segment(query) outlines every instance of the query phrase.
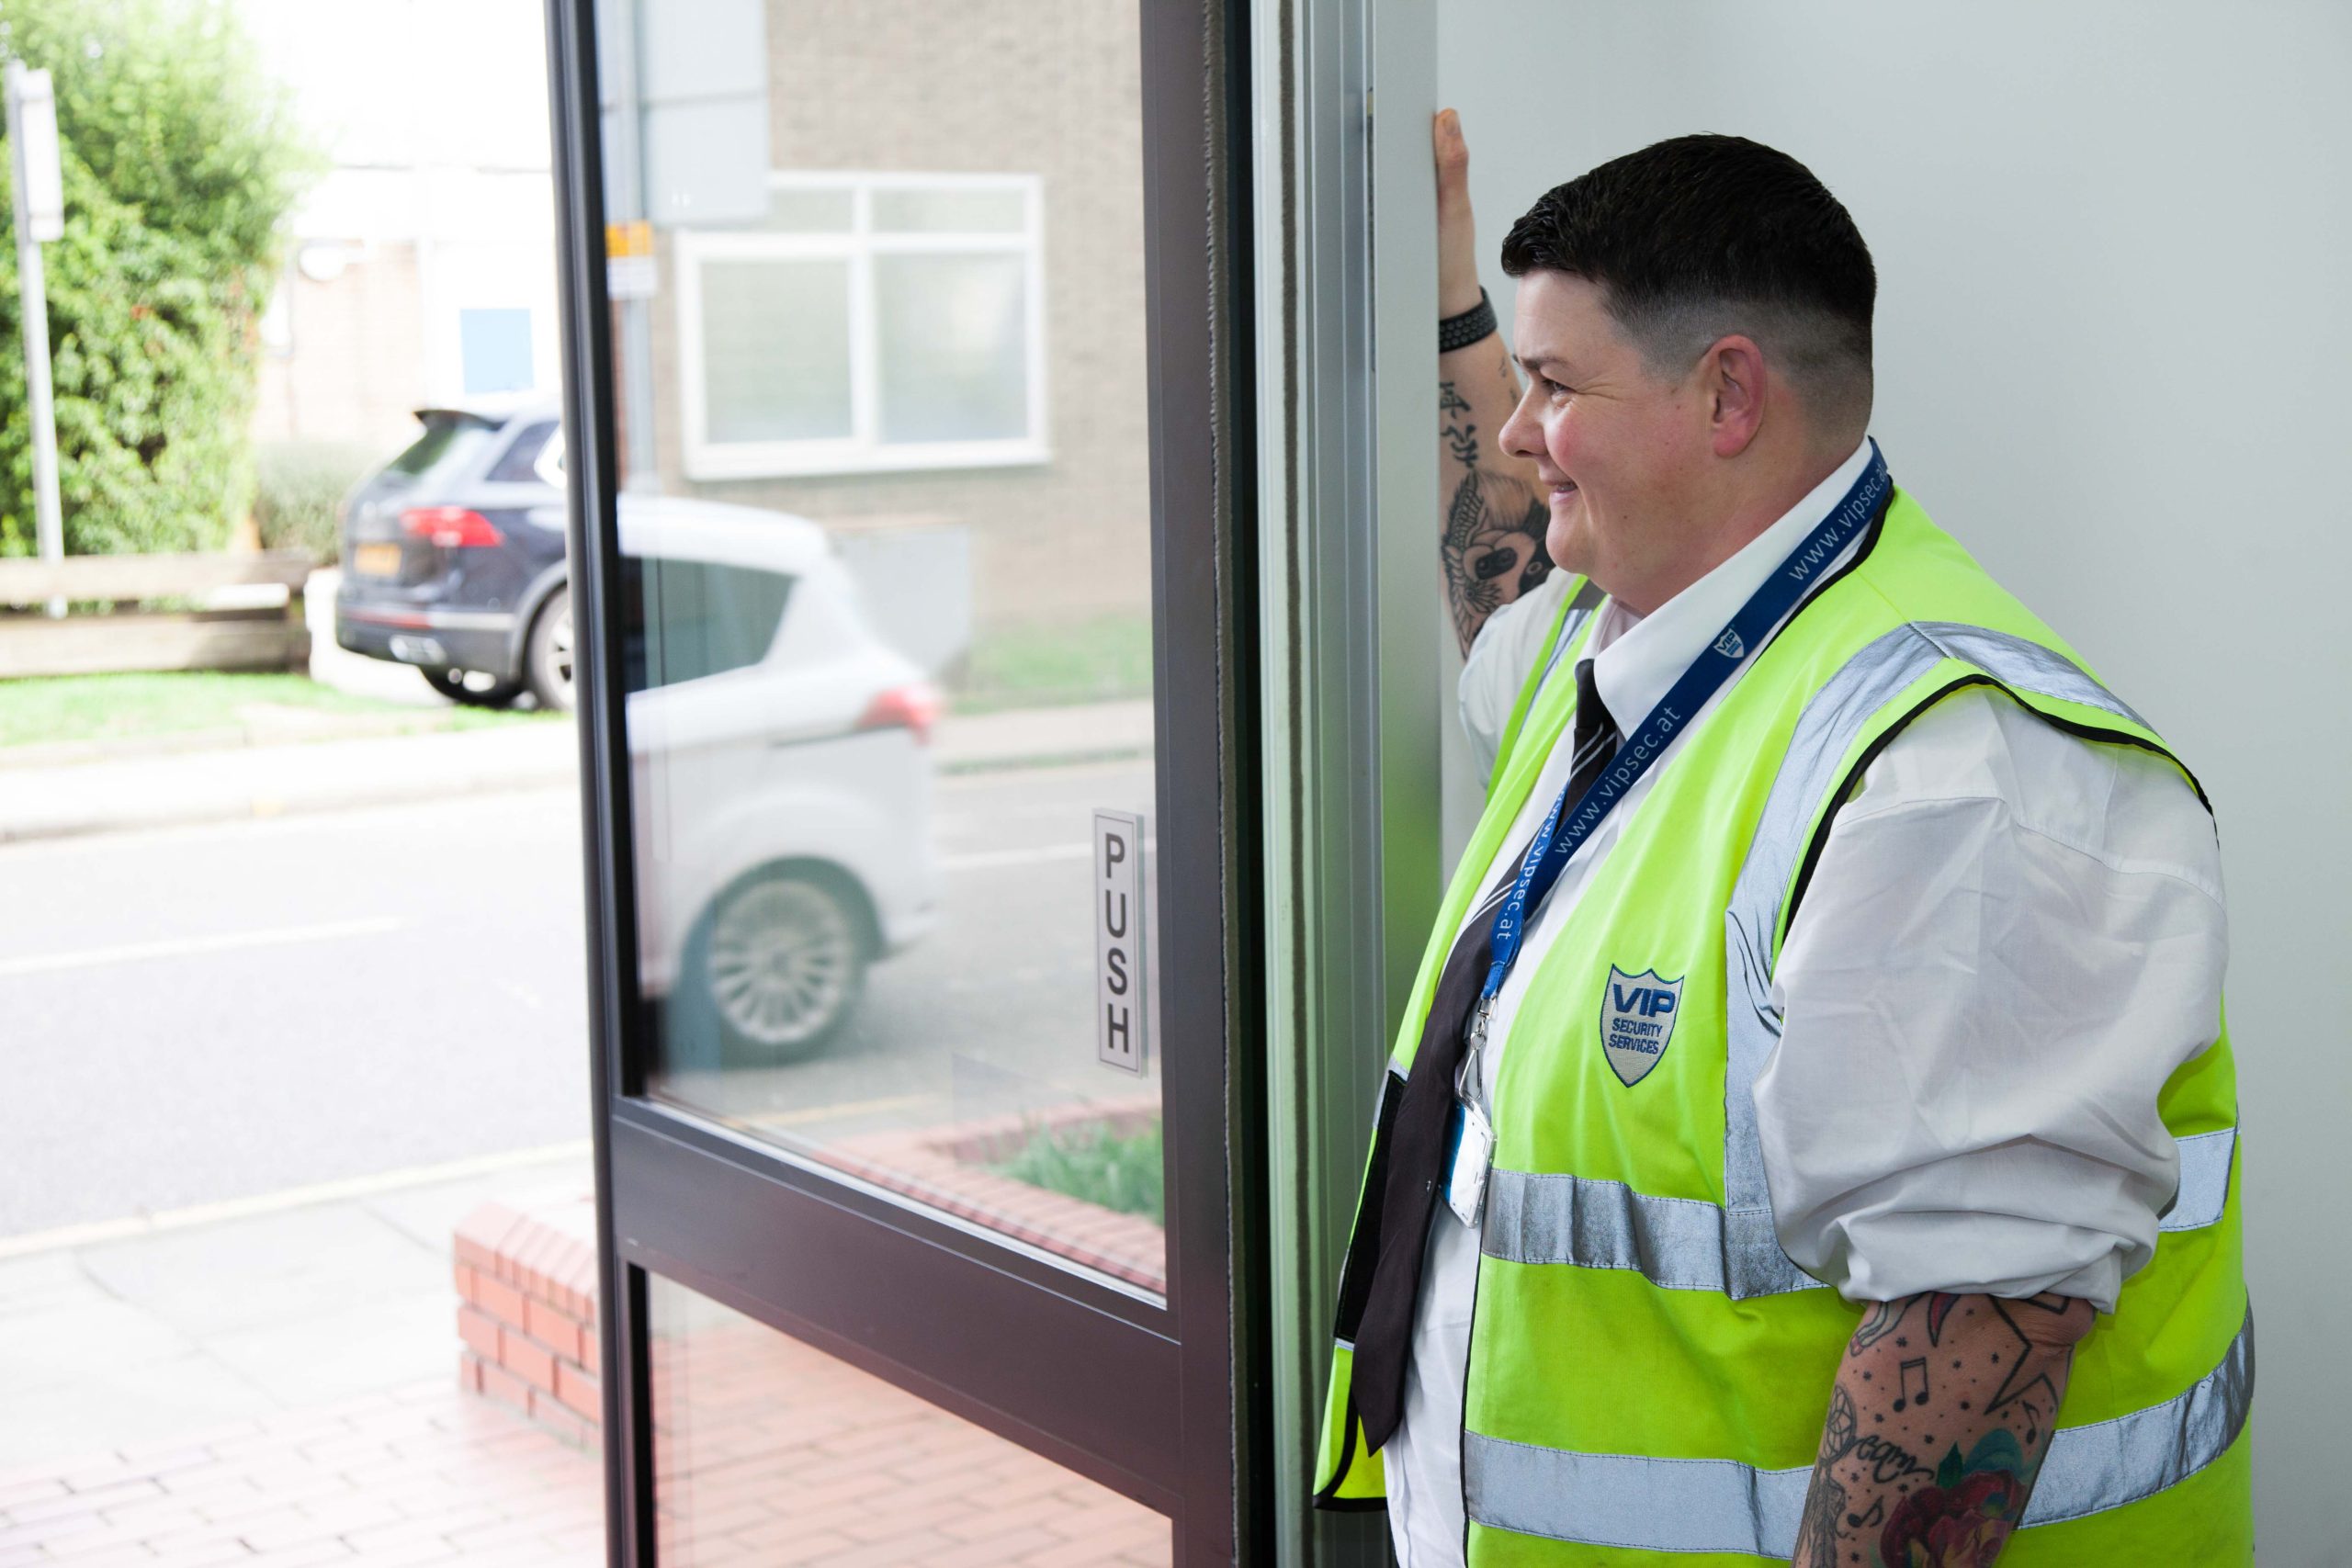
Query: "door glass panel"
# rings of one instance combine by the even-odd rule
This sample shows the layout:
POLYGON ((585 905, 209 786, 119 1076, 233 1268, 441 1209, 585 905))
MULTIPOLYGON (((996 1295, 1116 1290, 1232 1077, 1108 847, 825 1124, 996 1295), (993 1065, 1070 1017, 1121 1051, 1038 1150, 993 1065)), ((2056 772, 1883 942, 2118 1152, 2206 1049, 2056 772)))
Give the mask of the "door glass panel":
POLYGON ((976 11, 953 0, 892 0, 886 12, 797 0, 672 7, 599 0, 623 568, 617 598, 631 779, 640 1033, 651 1045, 647 1093, 863 1184, 1150 1297, 1166 1286, 1154 912, 1154 722, 1139 39, 1136 6, 1063 0, 976 11))
POLYGON ((770 1568, 782 1563, 897 1568, 962 1562, 1023 1568, 1163 1568, 1171 1562, 1170 1522, 1160 1515, 871 1375, 660 1276, 650 1277, 649 1330, 657 1555, 662 1568, 770 1568))

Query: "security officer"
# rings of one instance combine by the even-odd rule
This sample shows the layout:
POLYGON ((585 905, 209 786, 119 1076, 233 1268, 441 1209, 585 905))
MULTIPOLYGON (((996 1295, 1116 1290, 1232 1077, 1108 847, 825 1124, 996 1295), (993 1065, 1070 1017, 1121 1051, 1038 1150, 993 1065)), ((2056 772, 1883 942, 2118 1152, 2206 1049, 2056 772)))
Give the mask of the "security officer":
POLYGON ((1685 136, 1618 158, 1548 192, 1509 231, 1501 265, 1520 283, 1510 351, 1478 288, 1460 128, 1438 118, 1443 562, 1465 660, 1460 707, 1491 764, 1487 806, 1443 902, 1395 1047, 1345 1267, 1317 1491, 1327 1506, 1386 1506, 1403 1568, 1535 1564, 2086 1565, 2250 1562, 2251 1322, 2241 1274, 2233 1070, 2220 1005, 2226 934, 2214 828, 2196 781, 2151 727, 1928 518, 1870 437, 1874 266, 1849 214, 1796 160, 1734 136, 1685 136))

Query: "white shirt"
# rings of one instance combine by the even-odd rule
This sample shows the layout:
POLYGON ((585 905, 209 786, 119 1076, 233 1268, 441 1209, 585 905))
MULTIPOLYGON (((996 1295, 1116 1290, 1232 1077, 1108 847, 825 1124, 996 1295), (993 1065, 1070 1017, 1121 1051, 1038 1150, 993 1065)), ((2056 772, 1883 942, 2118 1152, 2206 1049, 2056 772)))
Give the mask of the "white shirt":
MULTIPOLYGON (((2155 1106, 2165 1079, 2216 1037, 2227 935, 2212 822, 2177 771, 2162 757, 2068 737, 1994 692, 1973 688, 1944 700, 1903 728, 1871 764, 1835 821, 1773 975, 1784 1032, 1753 1092, 1779 1238, 1790 1258, 1851 1300, 1886 1300, 1931 1290, 2019 1295, 2054 1290, 2112 1310, 2122 1280, 2150 1258, 2178 1163, 2155 1106)), ((1400 1426, 1384 1451, 1392 1533, 1402 1568, 1457 1568, 1464 1553, 1459 1444, 1478 1238, 1441 1203, 1430 1228, 1400 1426)), ((1633 728, 1862 470, 1868 446, 1734 558, 1645 618, 1607 601, 1588 640, 1597 690, 1622 730, 1633 728)), ((1474 747, 1489 765, 1520 687, 1542 653, 1566 578, 1560 574, 1488 619, 1464 664, 1458 703, 1474 747)), ((1491 1018, 1484 1070, 1489 1098, 1521 998, 1590 875, 1680 744, 1679 737, 1575 855, 1536 915, 1491 1018)), ((1563 731, 1499 852, 1522 847, 1566 780, 1571 749, 1563 731)), ((1704 724, 1721 694, 1682 734, 1704 724)))

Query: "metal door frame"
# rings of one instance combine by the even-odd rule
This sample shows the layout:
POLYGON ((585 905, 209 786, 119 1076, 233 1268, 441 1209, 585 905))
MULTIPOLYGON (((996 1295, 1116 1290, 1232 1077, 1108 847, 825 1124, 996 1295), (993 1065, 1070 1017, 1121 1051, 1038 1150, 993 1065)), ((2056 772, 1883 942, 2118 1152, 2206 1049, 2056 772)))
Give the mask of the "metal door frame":
POLYGON ((1140 0, 1155 647, 1180 651, 1156 660, 1163 1111, 1169 1131, 1167 1307, 1067 1270, 959 1220, 910 1209, 867 1186, 649 1099, 637 1021, 628 760, 621 723, 620 649, 606 635, 617 577, 611 320, 607 302, 594 0, 548 0, 571 496, 599 1237, 609 1563, 624 1568, 654 1562, 651 1420, 646 1348, 647 1270, 675 1280, 1169 1515, 1182 1567, 1262 1559, 1272 1535, 1261 1435, 1271 1427, 1266 1269, 1260 930, 1254 409, 1247 45, 1244 0, 1140 0), (856 1269, 819 1271, 784 1266, 814 1255, 856 1258, 856 1269))
POLYGON ((1265 776, 1270 1234, 1274 1391, 1271 1453, 1280 1568, 1374 1568, 1389 1560, 1384 1517, 1315 1513, 1307 1504, 1332 1340, 1337 1280, 1389 1044, 1441 896, 1441 727, 1451 723, 1439 680, 1449 630, 1437 584, 1435 217, 1428 124, 1436 96, 1434 0, 1259 0, 1252 20, 1259 311, 1260 552, 1265 776))

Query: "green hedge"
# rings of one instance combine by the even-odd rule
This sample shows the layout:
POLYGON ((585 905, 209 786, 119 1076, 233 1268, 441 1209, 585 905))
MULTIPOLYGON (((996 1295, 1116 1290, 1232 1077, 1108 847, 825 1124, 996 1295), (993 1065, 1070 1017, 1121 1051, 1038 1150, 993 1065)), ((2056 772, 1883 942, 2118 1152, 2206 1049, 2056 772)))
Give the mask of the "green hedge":
POLYGON ((256 489, 253 511, 265 549, 304 549, 322 566, 339 559, 341 506, 344 500, 359 479, 383 458, 377 448, 347 444, 303 441, 262 444, 256 450, 256 489))
MULTIPOLYGON (((255 322, 278 266, 278 228, 316 161, 293 129, 284 91, 267 79, 229 0, 8 0, 0 19, 0 54, 51 70, 55 85, 67 210, 65 237, 44 247, 65 543, 71 554, 199 550, 221 547, 253 499, 254 473, 248 430, 256 350, 255 322)), ((0 248, 0 557, 36 550, 29 431, 14 245, 0 248)), ((10 175, 0 159, 0 191, 10 175)))

